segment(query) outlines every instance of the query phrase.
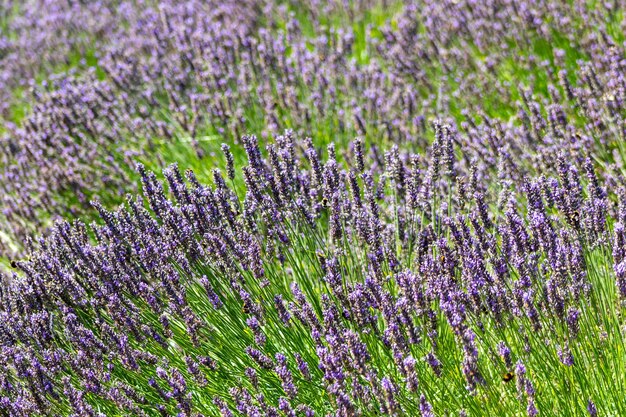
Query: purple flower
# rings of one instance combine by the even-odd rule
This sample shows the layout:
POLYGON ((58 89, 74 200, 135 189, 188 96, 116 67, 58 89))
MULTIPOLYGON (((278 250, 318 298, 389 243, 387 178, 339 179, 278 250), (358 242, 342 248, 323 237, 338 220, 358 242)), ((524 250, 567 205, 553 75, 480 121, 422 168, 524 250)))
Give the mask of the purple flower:
POLYGON ((430 404, 426 399, 423 393, 420 397, 420 402, 419 407, 421 416, 424 417, 435 417, 435 415, 430 404))
POLYGON ((591 417, 596 417, 597 415, 597 409, 594 403, 590 398, 587 403, 587 410, 590 416, 591 417))

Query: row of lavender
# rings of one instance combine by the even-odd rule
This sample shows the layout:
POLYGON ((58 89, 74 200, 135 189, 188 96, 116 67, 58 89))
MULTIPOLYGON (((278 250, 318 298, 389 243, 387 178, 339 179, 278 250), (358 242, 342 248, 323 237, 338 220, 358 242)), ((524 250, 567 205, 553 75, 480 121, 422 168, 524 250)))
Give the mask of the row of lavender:
MULTIPOLYGON (((334 142, 345 146, 356 134, 380 143, 400 143, 403 148, 423 149, 431 142, 424 133, 428 119, 451 117, 458 122, 466 115, 517 116, 513 126, 506 126, 497 147, 505 146, 504 158, 519 159, 540 158, 558 143, 554 127, 560 124, 566 137, 576 134, 575 128, 582 128, 582 143, 603 153, 614 147, 622 129, 619 110, 624 98, 623 54, 618 5, 602 13, 582 4, 519 2, 413 2, 405 4, 371 1, 347 3, 329 0, 321 3, 291 2, 281 5, 270 2, 159 2, 158 7, 140 2, 88 4, 48 1, 31 10, 57 11, 43 16, 22 13, 8 22, 18 40, 7 39, 0 65, 9 90, 57 61, 87 54, 91 59, 75 74, 64 72, 46 79, 26 94, 30 109, 17 123, 5 122, 0 165, 2 172, 2 214, 6 230, 1 239, 5 257, 20 254, 26 237, 46 230, 50 217, 83 215, 95 194, 110 203, 121 202, 124 191, 132 191, 132 160, 139 158, 155 170, 178 160, 177 151, 188 141, 200 162, 205 155, 215 155, 222 138, 236 142, 243 133, 256 132, 264 138, 290 128, 313 137, 318 145, 334 142), (572 110, 573 122, 561 118, 563 99, 572 110), (550 125, 548 137, 538 136, 550 125), (83 69, 95 64, 93 72, 83 69)), ((482 146, 482 138, 493 128, 482 122, 468 138, 479 143, 470 145, 479 170, 492 169, 491 151, 482 146)), ((538 173, 541 167, 529 162, 523 168, 538 173)), ((613 154, 602 162, 614 162, 613 154)), ((185 164, 201 166, 197 161, 185 164)))
POLYGON ((101 34, 97 69, 87 74, 54 77, 33 92, 32 114, 7 128, 3 143, 2 176, 5 252, 22 252, 27 260, 12 262, 16 272, 0 291, 0 411, 9 415, 353 416, 358 415, 625 415, 623 300, 626 295, 624 176, 624 51, 617 26, 621 8, 607 3, 605 12, 591 12, 582 4, 502 2, 422 2, 406 5, 382 28, 359 26, 378 5, 327 3, 323 14, 312 4, 291 15, 295 7, 249 3, 203 5, 195 2, 109 6, 121 23, 101 34), (140 165, 137 174, 126 168, 138 159, 156 168, 167 161, 154 161, 160 140, 175 142, 187 136, 212 186, 173 165, 164 171, 169 194, 151 171, 140 165), (59 222, 25 251, 16 243, 47 226, 42 213, 82 216, 93 197, 98 223, 59 222), (355 25, 336 31, 330 16, 340 16, 355 25), (132 193, 119 211, 106 210, 127 192, 132 193), (224 171, 206 169, 206 162, 226 167, 224 171), (141 178, 142 197, 137 193, 134 178, 141 178), (221 147, 212 135, 233 142, 221 147), (298 130, 278 136, 286 125, 298 130), (261 139, 242 135, 257 130, 261 139))
MULTIPOLYGON (((22 272, 2 294, 0 404, 10 416, 55 415, 305 416, 410 415, 570 415, 623 414, 626 406, 622 400, 624 352, 622 297, 626 297, 626 204, 611 204, 588 157, 579 164, 558 157, 554 175, 526 180, 522 189, 502 188, 499 194, 503 210, 494 215, 487 202, 497 198, 472 166, 464 183, 462 164, 453 156, 458 134, 436 121, 435 138, 429 158, 403 153, 395 147, 384 153, 384 165, 376 164, 378 150, 357 140, 348 156, 349 169, 342 169, 332 144, 323 162, 311 142, 286 133, 262 151, 255 137, 242 138, 249 164, 240 171, 229 163, 227 172, 213 171, 215 187, 201 185, 190 170, 183 176, 175 165, 164 171, 171 199, 153 173, 139 166, 144 197, 129 196, 126 205, 113 213, 96 203, 103 225, 59 222, 28 259, 15 265, 22 272), (226 184, 240 174, 245 181, 245 197, 241 198, 226 184)), ((233 160, 228 146, 224 146, 225 160, 233 160)))

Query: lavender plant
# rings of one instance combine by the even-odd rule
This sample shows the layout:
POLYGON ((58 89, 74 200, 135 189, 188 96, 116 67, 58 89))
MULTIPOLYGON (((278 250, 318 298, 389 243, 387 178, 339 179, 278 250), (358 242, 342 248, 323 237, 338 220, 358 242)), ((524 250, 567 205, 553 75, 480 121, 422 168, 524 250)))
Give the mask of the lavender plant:
POLYGON ((245 190, 233 190, 220 170, 214 172, 214 187, 203 186, 189 170, 184 176, 175 165, 164 171, 171 199, 155 175, 139 165, 144 198, 129 196, 125 206, 113 212, 94 202, 101 224, 57 223, 49 237, 41 239, 28 260, 18 262, 12 286, 3 291, 3 405, 11 415, 57 414, 90 415, 421 415, 444 414, 487 415, 579 415, 589 408, 616 415, 622 411, 620 367, 623 361, 621 247, 610 242, 623 240, 623 206, 613 207, 598 182, 592 161, 585 160, 582 173, 562 158, 552 178, 526 178, 523 190, 511 192, 503 211, 494 212, 484 205, 494 197, 475 176, 466 184, 452 179, 461 168, 456 157, 445 154, 449 126, 435 124, 437 135, 431 154, 423 160, 425 174, 419 176, 395 147, 385 154, 385 164, 377 167, 361 142, 351 160, 364 162, 340 164, 332 146, 323 161, 312 143, 287 132, 262 152, 254 135, 242 138, 249 164, 234 174, 243 176, 245 190))
POLYGON ((626 191, 624 176, 624 67, 623 4, 605 4, 603 10, 583 2, 337 2, 246 2, 107 2, 90 5, 41 2, 60 11, 47 21, 27 6, 6 6, 1 27, 20 39, 6 43, 26 58, 0 57, 0 69, 13 100, 5 102, 0 166, 2 191, 2 252, 9 270, 0 289, 0 413, 11 416, 376 416, 535 416, 626 415, 623 397, 626 191), (28 77, 35 79, 23 96, 16 92, 28 77), (69 29, 59 24, 77 16, 86 16, 69 29), (50 42, 61 33, 68 42, 50 42))
MULTIPOLYGON (((131 171, 119 167, 130 165, 129 156, 158 171, 169 163, 183 161, 202 175, 205 157, 217 154, 222 141, 236 142, 243 133, 259 132, 264 139, 289 127, 299 134, 312 136, 320 146, 333 142, 343 148, 357 135, 381 144, 404 143, 416 150, 431 146, 424 131, 432 117, 445 118, 452 125, 477 129, 469 137, 478 138, 497 121, 479 124, 473 114, 503 120, 507 136, 492 146, 522 146, 514 153, 542 157, 541 147, 553 145, 558 123, 566 136, 581 128, 585 144, 593 142, 603 154, 619 144, 620 121, 590 124, 586 121, 619 118, 614 109, 621 99, 621 83, 619 13, 600 14, 581 4, 523 3, 518 7, 505 2, 466 4, 360 2, 354 5, 330 1, 319 4, 258 2, 159 2, 155 4, 105 3, 97 6, 67 5, 58 1, 24 8, 58 12, 46 20, 7 5, 7 29, 24 44, 18 48, 27 59, 6 57, 7 71, 26 84, 29 78, 42 79, 33 70, 52 71, 60 60, 74 68, 59 76, 44 77, 24 98, 25 115, 5 122, 2 167, 7 179, 4 207, 7 236, 3 241, 5 257, 20 255, 27 235, 45 231, 55 217, 90 214, 88 202, 98 192, 111 202, 121 202, 118 183, 132 191, 131 171), (49 39, 67 38, 69 47, 57 47, 57 41, 28 41, 33 36, 49 39), (57 21, 77 21, 75 31, 57 33, 68 28, 57 21), (106 173, 103 183, 92 173, 95 165, 106 173), (49 169, 70 175, 48 174, 49 169), (76 151, 96 145, 97 150, 76 151), (550 125, 549 138, 541 137, 550 125)), ((612 162, 612 156, 603 155, 603 161, 612 162)))

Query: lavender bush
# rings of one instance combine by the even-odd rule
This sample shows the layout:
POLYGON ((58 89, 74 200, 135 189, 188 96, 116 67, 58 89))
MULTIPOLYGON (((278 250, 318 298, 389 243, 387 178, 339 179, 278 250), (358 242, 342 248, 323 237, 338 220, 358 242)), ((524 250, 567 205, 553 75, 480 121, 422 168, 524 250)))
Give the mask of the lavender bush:
POLYGON ((3 24, 23 58, 0 60, 10 74, 2 142, 2 251, 7 269, 0 290, 0 413, 11 416, 537 416, 624 415, 624 312, 626 296, 626 197, 623 104, 626 97, 623 5, 616 1, 598 8, 584 2, 394 2, 386 1, 246 2, 105 2, 91 5, 42 2, 36 14, 31 6, 6 6, 3 24), (58 16, 87 16, 63 35, 68 42, 48 42, 61 31, 57 19, 41 20, 46 6, 65 11, 58 16), (16 92, 27 77, 33 78, 23 95, 16 92), (45 40, 28 44, 31 35, 45 40))
MULTIPOLYGON (((100 4, 100 13, 80 4, 42 3, 6 14, 11 36, 21 39, 20 54, 41 60, 40 64, 24 63, 25 70, 12 67, 25 60, 7 55, 5 70, 26 84, 36 68, 54 72, 61 60, 71 67, 32 86, 21 106, 13 105, 26 114, 6 120, 2 164, 5 173, 3 205, 7 235, 2 241, 5 256, 21 254, 22 243, 30 234, 47 230, 52 218, 90 213, 88 202, 96 193, 111 203, 120 203, 120 186, 133 192, 129 158, 140 159, 148 166, 158 170, 170 163, 183 161, 202 175, 206 155, 213 157, 224 139, 235 143, 243 133, 259 133, 264 139, 289 127, 302 135, 311 135, 319 145, 333 143, 343 148, 357 135, 381 144, 404 143, 417 150, 431 146, 424 129, 432 117, 445 118, 457 126, 471 115, 494 117, 505 122, 516 115, 512 128, 521 124, 532 133, 507 132, 505 143, 521 142, 519 153, 537 156, 537 145, 553 144, 537 135, 543 125, 561 123, 567 135, 584 124, 585 140, 613 141, 618 130, 585 125, 583 118, 619 118, 611 108, 620 102, 618 12, 599 15, 580 5, 532 4, 410 4, 367 2, 348 4, 338 2, 277 4, 264 2, 204 3, 191 1, 151 4, 100 4), (29 38, 68 38, 65 50, 52 41, 31 42, 29 38), (64 20, 76 21, 77 29, 58 36, 64 20), (56 11, 48 19, 29 17, 32 10, 56 11), (578 105, 568 121, 561 116, 574 102, 578 105), (94 175, 94 166, 105 175, 94 175)), ((606 152, 606 143, 600 143, 600 152, 606 152)), ((488 122, 476 129, 491 129, 488 122)))

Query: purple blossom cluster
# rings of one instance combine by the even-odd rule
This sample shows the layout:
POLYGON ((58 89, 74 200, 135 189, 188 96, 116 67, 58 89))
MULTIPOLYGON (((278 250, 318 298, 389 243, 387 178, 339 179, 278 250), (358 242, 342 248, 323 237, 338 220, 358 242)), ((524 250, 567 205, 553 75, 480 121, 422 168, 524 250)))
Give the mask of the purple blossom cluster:
POLYGON ((613 17, 619 5, 607 4, 603 13, 578 2, 422 1, 393 6, 383 2, 262 2, 248 0, 239 2, 48 3, 59 12, 44 20, 41 9, 11 18, 9 26, 21 36, 19 42, 4 40, 17 59, 0 58, 0 71, 9 91, 34 72, 84 46, 74 35, 96 36, 96 68, 49 77, 29 91, 31 108, 21 121, 5 122, 0 157, 3 223, 2 254, 20 254, 0 289, 0 414, 94 416, 313 416, 556 415, 554 410, 570 410, 571 415, 623 415, 625 377, 615 371, 623 362, 623 314, 626 303, 626 197, 623 102, 626 97, 624 46, 613 17), (206 172, 187 170, 188 160, 168 166, 160 141, 175 144, 185 137, 206 172), (364 25, 379 7, 397 9, 384 25, 364 25), (354 25, 333 26, 332 16, 339 16, 354 25), (38 43, 20 44, 41 32, 38 43), (72 42, 52 42, 60 33, 72 42))
POLYGON ((83 65, 87 64, 88 50, 91 43, 107 37, 111 34, 119 17, 116 9, 112 3, 100 2, 77 3, 60 0, 43 0, 23 1, 4 0, 1 5, 0 52, 0 113, 4 118, 9 117, 19 104, 19 98, 32 84, 44 74, 57 72, 71 65, 73 60, 84 60, 83 65))
MULTIPOLYGON (((367 414, 432 416, 438 381, 458 371, 463 381, 461 404, 468 409, 481 403, 475 398, 494 381, 494 370, 509 370, 517 382, 516 401, 531 417, 539 413, 535 378, 545 384, 546 376, 530 370, 525 362, 534 350, 542 349, 566 367, 576 367, 580 357, 582 316, 580 309, 596 301, 588 257, 592 246, 609 247, 606 215, 609 205, 603 190, 596 189, 594 164, 583 159, 585 174, 560 157, 553 178, 525 179, 523 189, 513 191, 504 211, 495 212, 486 206, 495 197, 470 167, 468 184, 453 179, 451 174, 464 170, 455 152, 445 155, 453 128, 436 121, 432 155, 413 165, 413 158, 394 147, 385 153, 358 140, 342 163, 331 145, 324 160, 310 140, 299 139, 289 130, 262 151, 255 136, 241 138, 249 164, 242 169, 246 192, 233 189, 220 171, 215 169, 212 188, 201 184, 190 170, 183 175, 175 164, 163 171, 169 193, 155 175, 138 165, 144 197, 129 196, 125 205, 114 212, 95 202, 101 221, 93 224, 57 222, 49 237, 40 239, 27 260, 16 262, 20 272, 2 293, 2 375, 0 383, 2 407, 14 416, 55 413, 87 416, 115 414, 154 415, 314 415, 350 416, 367 414), (489 345, 487 328, 498 331, 508 340, 489 345), (376 154, 384 154, 384 165, 376 165, 376 154), (582 207, 603 207, 600 212, 582 207)), ((623 228, 615 227, 615 239, 623 239, 623 228)), ((543 405, 558 400, 541 396, 543 405)), ((590 387, 589 398, 601 395, 590 387)))
POLYGON ((18 40, 8 40, 1 66, 8 84, 23 83, 29 110, 15 123, 5 122, 1 165, 4 191, 2 210, 7 232, 1 252, 10 257, 21 253, 27 235, 44 232, 55 217, 81 214, 89 210, 86 202, 106 188, 110 202, 120 203, 120 184, 132 192, 128 158, 144 156, 152 168, 161 169, 168 162, 151 156, 160 149, 155 143, 189 142, 199 158, 215 153, 211 138, 220 137, 236 141, 244 134, 257 131, 264 139, 292 127, 299 135, 311 135, 324 144, 332 141, 345 146, 356 135, 421 150, 431 145, 426 132, 433 115, 467 131, 467 146, 472 148, 479 177, 488 169, 518 170, 515 180, 540 172, 543 164, 553 164, 553 152, 562 150, 560 143, 608 152, 621 134, 618 109, 623 98, 623 66, 620 60, 621 48, 603 14, 579 4, 486 2, 413 2, 394 6, 369 0, 352 5, 332 0, 281 5, 270 2, 188 2, 73 4, 54 0, 8 13, 9 28, 18 40), (93 57, 81 66, 93 66, 94 70, 48 77, 30 87, 28 81, 60 60, 70 62, 73 55, 93 57), (398 11, 388 23, 377 27, 363 23, 366 12, 381 7, 398 11), (512 122, 492 120, 480 96, 516 115, 512 122), (332 25, 329 16, 342 16, 357 24, 339 28, 332 25), (514 45, 527 43, 541 45, 520 56, 514 45), (519 86, 506 74, 513 70, 522 75, 519 86), (581 133, 576 122, 581 114, 587 121, 581 133))

